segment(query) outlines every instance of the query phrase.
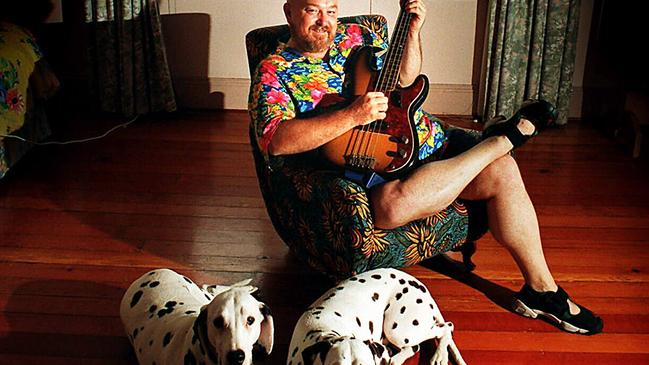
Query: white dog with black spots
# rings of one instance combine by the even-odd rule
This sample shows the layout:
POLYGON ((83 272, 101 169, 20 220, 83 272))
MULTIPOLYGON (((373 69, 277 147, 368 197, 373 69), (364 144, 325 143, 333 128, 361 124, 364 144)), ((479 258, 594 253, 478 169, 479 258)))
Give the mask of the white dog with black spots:
POLYGON ((271 352, 273 345, 274 327, 269 308, 251 295, 257 289, 248 280, 228 286, 214 285, 199 287, 192 280, 169 269, 157 269, 143 275, 131 284, 121 301, 120 310, 121 319, 140 364, 152 365, 181 364, 251 365, 253 346, 267 354, 271 352))
POLYGON ((341 282, 329 290, 311 305, 299 319, 294 330, 288 353, 287 365, 311 365, 315 364, 334 365, 401 364, 417 352, 421 343, 427 340, 436 339, 438 345, 430 363, 436 365, 447 364, 449 359, 458 364, 465 364, 452 338, 453 324, 445 321, 440 311, 428 290, 419 280, 404 272, 394 269, 376 269, 352 277, 341 282))

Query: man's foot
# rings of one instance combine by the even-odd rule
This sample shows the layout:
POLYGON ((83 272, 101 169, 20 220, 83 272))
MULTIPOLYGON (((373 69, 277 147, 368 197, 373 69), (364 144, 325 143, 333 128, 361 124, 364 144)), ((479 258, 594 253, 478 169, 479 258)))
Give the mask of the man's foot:
POLYGON ((515 148, 522 146, 526 141, 554 123, 557 117, 557 112, 554 106, 547 101, 530 99, 525 101, 517 112, 512 117, 507 120, 502 116, 498 116, 486 123, 483 132, 483 138, 502 135, 506 136, 515 148))
POLYGON ((528 285, 526 283, 521 290, 515 294, 514 310, 521 315, 532 318, 536 318, 540 315, 547 318, 561 329, 569 332, 590 335, 601 332, 603 328, 603 323, 602 319, 594 314, 589 310, 582 306, 573 302, 565 291, 559 286, 557 292, 537 292, 528 285))

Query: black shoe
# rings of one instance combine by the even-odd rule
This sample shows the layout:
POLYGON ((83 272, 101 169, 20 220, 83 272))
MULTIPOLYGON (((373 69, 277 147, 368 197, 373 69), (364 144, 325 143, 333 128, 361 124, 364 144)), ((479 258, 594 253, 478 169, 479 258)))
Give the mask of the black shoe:
POLYGON ((528 140, 555 122, 558 114, 555 107, 550 103, 543 100, 529 99, 524 102, 521 107, 512 117, 505 121, 500 121, 503 117, 499 116, 488 122, 483 131, 483 138, 500 135, 504 135, 508 138, 515 148, 522 146, 528 140), (530 135, 523 135, 518 128, 518 123, 522 118, 530 121, 535 127, 534 133, 530 135))
POLYGON ((520 292, 516 293, 513 307, 516 313, 532 318, 536 318, 540 315, 545 317, 562 329, 569 332, 590 335, 601 332, 603 328, 603 323, 602 319, 594 314, 589 310, 580 305, 575 303, 579 307, 580 311, 576 316, 571 314, 568 302, 569 298, 568 294, 559 286, 557 292, 537 292, 525 284, 520 292))

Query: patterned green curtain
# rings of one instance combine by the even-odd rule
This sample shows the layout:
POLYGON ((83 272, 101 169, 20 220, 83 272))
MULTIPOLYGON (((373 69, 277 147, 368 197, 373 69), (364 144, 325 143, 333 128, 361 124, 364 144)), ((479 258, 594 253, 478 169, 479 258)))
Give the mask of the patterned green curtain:
POLYGON ((485 120, 496 115, 511 115, 526 98, 541 98, 549 101, 556 105, 559 111, 558 124, 567 124, 569 104, 572 91, 572 80, 575 60, 580 0, 490 0, 489 4, 486 49, 487 55, 485 75, 481 98, 485 120))
POLYGON ((92 89, 98 100, 100 110, 119 113, 129 116, 159 111, 175 111, 176 105, 161 29, 160 15, 156 0, 85 0, 86 22, 90 25, 89 56, 91 69, 92 89))

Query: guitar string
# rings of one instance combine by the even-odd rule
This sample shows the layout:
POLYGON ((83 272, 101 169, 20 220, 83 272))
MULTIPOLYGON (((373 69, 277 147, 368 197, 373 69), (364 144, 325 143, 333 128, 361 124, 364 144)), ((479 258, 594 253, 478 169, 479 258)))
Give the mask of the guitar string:
MULTIPOLYGON (((383 86, 384 91, 387 95, 396 88, 396 80, 398 79, 400 62, 395 61, 400 60, 403 54, 404 45, 405 47, 406 34, 411 15, 402 10, 397 21, 396 32, 393 38, 392 46, 389 48, 395 55, 388 54, 388 59, 393 61, 387 65, 387 76, 386 85, 383 86)), ((383 129, 384 120, 380 120, 380 121, 376 122, 378 131, 383 129)), ((378 146, 378 142, 375 142, 373 146, 371 156, 376 156, 376 150, 378 146)), ((378 139, 378 135, 377 133, 376 139, 378 139)))
MULTIPOLYGON (((377 120, 362 126, 360 130, 356 128, 352 130, 349 143, 346 150, 349 151, 350 143, 352 146, 352 151, 356 153, 363 161, 362 156, 370 157, 375 157, 378 142, 374 141, 378 138, 376 131, 383 128, 383 120, 377 120), (360 154, 363 149, 365 154, 360 154), (369 152, 371 146, 372 152, 369 152)), ((410 14, 400 11, 397 21, 396 31, 393 37, 393 45, 401 44, 401 47, 390 47, 386 56, 387 61, 395 60, 393 53, 397 55, 396 59, 400 59, 403 53, 403 44, 405 40, 404 37, 408 27, 403 25, 404 21, 408 25, 410 18, 410 14)), ((380 91, 387 94, 396 87, 395 82, 399 74, 399 63, 393 61, 387 63, 386 67, 382 68, 379 72, 377 87, 373 91, 380 91)), ((373 2, 370 0, 370 7, 373 2)))
MULTIPOLYGON (((358 128, 352 129, 352 135, 350 136, 350 140, 353 139, 352 146, 352 151, 351 155, 353 159, 355 155, 362 158, 361 152, 365 143, 366 135, 369 135, 370 139, 367 144, 371 143, 371 135, 369 131, 370 126, 366 124, 358 128)), ((369 0, 369 5, 370 9, 369 10, 370 15, 374 14, 373 13, 373 0, 369 0)), ((381 77, 382 69, 379 75, 379 80, 381 77)), ((371 91, 376 91, 375 89, 371 91)))
MULTIPOLYGON (((378 138, 376 135, 377 130, 380 130, 380 126, 377 120, 372 122, 367 124, 367 128, 364 128, 364 131, 368 131, 368 140, 364 147, 364 154, 367 156, 375 157, 376 149, 378 143, 373 140, 378 138), (372 150, 372 153, 369 153, 370 149, 372 150)), ((386 88, 386 79, 389 80, 389 75, 390 69, 389 65, 389 61, 387 67, 382 68, 379 74, 376 87, 373 91, 383 92, 387 91, 386 88)), ((390 47, 386 56, 387 61, 393 60, 391 54, 394 53, 394 48, 390 47)), ((399 24, 399 21, 396 22, 399 24)), ((360 147, 363 149, 363 146, 360 147)))
MULTIPOLYGON (((367 124, 361 128, 362 138, 356 150, 360 156, 375 157, 377 147, 378 131, 382 128, 383 120, 378 120, 367 124), (364 154, 359 153, 363 150, 364 154)), ((394 79, 393 74, 397 68, 394 61, 394 54, 399 55, 399 47, 389 47, 386 58, 389 62, 380 71, 375 91, 380 91, 388 94, 394 79)), ((403 21, 403 12, 400 12, 397 22, 396 31, 393 37, 393 45, 399 44, 403 41, 398 38, 402 37, 403 21)))
MULTIPOLYGON (((376 91, 380 91, 387 95, 389 92, 390 79, 394 61, 394 55, 396 47, 391 46, 386 57, 387 62, 382 69, 381 76, 377 84, 378 86, 376 91)), ((372 134, 370 135, 372 140, 378 139, 377 131, 381 130, 383 122, 381 119, 373 122, 372 134)), ((396 30, 392 40, 392 45, 398 43, 399 30, 401 26, 402 14, 400 12, 396 25, 396 30)), ((378 145, 378 141, 372 141, 372 152, 367 154, 375 158, 376 158, 376 150, 378 145)))

